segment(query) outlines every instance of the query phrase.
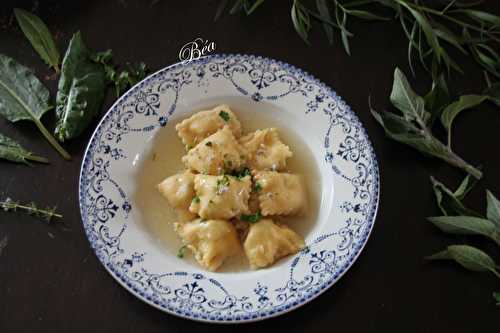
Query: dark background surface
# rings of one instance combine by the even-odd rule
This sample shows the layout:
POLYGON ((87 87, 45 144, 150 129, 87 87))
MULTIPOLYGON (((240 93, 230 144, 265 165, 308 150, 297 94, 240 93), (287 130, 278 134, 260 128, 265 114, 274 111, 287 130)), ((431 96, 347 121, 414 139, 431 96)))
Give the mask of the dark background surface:
MULTIPOLYGON (((429 181, 431 174, 453 187, 461 181, 462 174, 441 162, 423 157, 409 148, 388 140, 369 114, 367 100, 369 93, 378 109, 388 107, 394 67, 398 66, 409 74, 406 57, 407 44, 399 25, 393 22, 379 24, 365 23, 353 26, 352 56, 346 56, 336 35, 335 46, 328 46, 322 30, 317 25, 311 35, 311 47, 306 46, 295 33, 289 15, 289 2, 269 1, 251 17, 225 15, 216 23, 212 23, 218 1, 160 1, 152 7, 148 1, 3 1, 0 10, 0 52, 9 56, 34 69, 55 95, 56 81, 11 19, 11 8, 17 6, 36 11, 55 34, 63 51, 72 33, 80 29, 88 45, 95 50, 113 49, 117 61, 146 62, 153 71, 176 62, 180 47, 198 36, 216 42, 216 53, 247 53, 276 58, 304 69, 334 88, 354 109, 366 127, 376 149, 381 169, 381 200, 378 217, 371 238, 358 260, 339 282, 314 301, 286 315, 261 322, 239 326, 237 330, 246 331, 264 328, 290 332, 316 331, 359 332, 476 332, 497 331, 499 310, 491 296, 493 290, 500 290, 499 282, 493 275, 468 273, 452 263, 433 264, 423 261, 424 256, 465 240, 444 235, 426 222, 424 216, 439 215, 429 181)), ((22 214, 0 212, 0 238, 8 236, 8 244, 0 256, 0 332, 136 332, 173 332, 189 330, 208 332, 235 330, 234 326, 209 325, 178 318, 155 309, 135 298, 111 278, 91 251, 81 225, 77 196, 78 175, 83 152, 93 128, 77 139, 65 145, 74 158, 71 162, 63 161, 41 136, 34 126, 27 124, 11 124, 0 118, 0 132, 18 140, 27 148, 49 158, 52 164, 30 167, 4 162, 0 162, 0 197, 57 206, 70 230, 55 226, 48 226, 22 214)), ((454 125, 454 144, 456 151, 470 161, 483 165, 485 177, 467 198, 468 205, 481 211, 485 209, 485 187, 500 195, 500 159, 499 148, 500 109, 486 105, 461 115, 454 125)), ((481 70, 463 57, 459 59, 468 75, 453 75, 450 81, 455 93, 479 93, 485 86, 481 70)), ((429 86, 428 76, 418 67, 417 78, 411 81, 422 94, 429 86)), ((500 15, 500 2, 488 1, 485 7, 500 15)), ((499 258, 488 242, 471 239, 499 258)), ((115 99, 110 91, 103 113, 115 99)), ((44 122, 52 127, 53 116, 46 116, 44 122)))

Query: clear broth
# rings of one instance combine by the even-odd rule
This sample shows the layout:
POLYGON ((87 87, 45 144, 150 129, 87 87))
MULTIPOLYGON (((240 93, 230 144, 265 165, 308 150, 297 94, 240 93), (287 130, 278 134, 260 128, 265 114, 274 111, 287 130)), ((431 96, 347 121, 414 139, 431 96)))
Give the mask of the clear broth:
MULTIPOLYGON (((140 220, 156 242, 166 251, 172 255, 176 255, 182 244, 180 239, 173 229, 172 224, 176 219, 176 215, 174 211, 156 189, 156 185, 164 179, 185 169, 180 157, 185 155, 185 149, 175 131, 175 126, 181 119, 169 123, 152 138, 151 149, 142 154, 137 162, 137 178, 136 190, 133 197, 137 210, 141 216, 140 220)), ((286 224, 299 234, 306 238, 318 217, 321 189, 320 176, 312 153, 296 134, 277 119, 262 112, 248 113, 240 113, 232 108, 233 112, 237 115, 243 127, 244 134, 260 129, 271 127, 277 127, 281 140, 291 148, 293 155, 287 162, 287 171, 293 173, 302 175, 307 186, 309 203, 307 213, 299 217, 280 217, 274 219, 286 224)), ((219 271, 224 272, 245 271, 249 270, 249 265, 243 253, 226 261, 219 271)), ((194 259, 187 252, 184 260, 198 266, 194 259)))

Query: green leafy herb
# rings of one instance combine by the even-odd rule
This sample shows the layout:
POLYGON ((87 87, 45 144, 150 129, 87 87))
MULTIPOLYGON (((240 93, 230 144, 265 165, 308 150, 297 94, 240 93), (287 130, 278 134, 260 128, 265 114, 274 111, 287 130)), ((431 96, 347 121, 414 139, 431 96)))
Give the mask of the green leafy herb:
POLYGON ((193 203, 196 204, 200 203, 201 200, 200 199, 198 196, 195 196, 192 200, 193 203))
POLYGON ((257 212, 257 213, 249 215, 241 215, 240 218, 243 221, 251 223, 255 223, 261 220, 262 216, 260 211, 257 212))
POLYGON ((474 185, 476 181, 471 179, 469 174, 462 182, 458 189, 454 193, 443 184, 435 179, 436 178, 431 177, 431 181, 438 205, 440 209, 444 215, 449 215, 453 216, 460 215, 480 217, 482 216, 480 214, 468 208, 463 205, 462 201, 465 196, 470 190, 474 185))
POLYGON ((465 161, 459 156, 453 152, 450 145, 446 146, 433 135, 431 129, 433 113, 425 109, 425 99, 416 94, 410 86, 406 77, 397 67, 394 74, 394 81, 391 96, 391 103, 401 112, 402 117, 390 112, 383 112, 379 113, 371 109, 372 114, 376 120, 384 129, 387 136, 397 141, 410 146, 427 155, 441 159, 451 165, 461 169, 469 173, 478 179, 482 177, 482 172, 465 161))
POLYGON ((145 78, 148 72, 147 66, 142 62, 136 65, 127 64, 127 69, 119 71, 113 61, 113 57, 111 49, 106 51, 97 53, 92 57, 94 61, 103 65, 106 75, 106 80, 114 85, 116 97, 120 96, 127 90, 145 78))
POLYGON ((184 245, 180 247, 177 253, 177 257, 180 258, 184 258, 186 249, 187 247, 187 245, 184 245))
POLYGON ((38 156, 24 149, 20 144, 13 140, 1 134, 0 135, 0 158, 12 161, 22 163, 29 164, 28 161, 32 161, 42 163, 48 163, 48 160, 46 158, 38 156))
POLYGON ((262 190, 262 186, 259 182, 255 182, 254 187, 254 191, 258 193, 259 192, 262 190))
POLYGON ((205 143, 206 146, 211 147, 213 146, 211 145, 213 145, 211 141, 209 141, 205 143))
POLYGON ((92 53, 86 47, 79 31, 73 35, 70 42, 63 61, 61 75, 58 86, 56 114, 58 119, 55 134, 60 142, 77 137, 86 129, 92 120, 98 113, 103 100, 106 86, 105 77, 103 66, 94 62, 91 58, 92 53))
POLYGON ((487 218, 491 221, 496 224, 496 226, 500 228, 500 202, 488 189, 487 191, 487 218))
POLYGON ((500 306, 500 292, 495 292, 494 291, 493 296, 497 303, 495 304, 498 306, 500 306))
POLYGON ((218 115, 219 115, 219 117, 223 119, 226 123, 227 122, 230 120, 230 115, 225 111, 220 111, 218 115))
POLYGON ((21 204, 8 198, 0 202, 0 208, 7 212, 10 211, 23 211, 30 215, 32 215, 49 223, 55 218, 61 218, 64 217, 56 212, 56 208, 52 208, 48 207, 43 209, 38 207, 35 203, 21 204))
MULTIPOLYGON (((346 53, 351 54, 349 40, 353 35, 347 27, 347 23, 351 18, 383 21, 391 19, 399 22, 404 33, 408 40, 408 60, 413 73, 412 57, 415 52, 423 67, 433 73, 433 78, 436 69, 444 65, 449 72, 451 68, 462 73, 461 68, 450 55, 448 49, 455 48, 463 54, 472 56, 475 61, 487 71, 500 78, 499 56, 495 50, 500 44, 500 17, 486 12, 470 8, 478 5, 483 1, 477 1, 466 4, 456 0, 445 1, 441 3, 401 0, 387 0, 335 1, 316 0, 316 9, 307 7, 311 2, 300 0, 294 0, 291 9, 291 18, 293 26, 299 36, 303 39, 305 43, 309 44, 309 35, 312 25, 312 20, 316 20, 323 26, 329 43, 333 43, 333 31, 337 30, 340 34, 341 40, 346 53), (379 10, 392 11, 391 15, 384 17, 377 14, 379 10)), ((251 11, 247 10, 251 0, 234 0, 230 14, 244 10, 248 15, 257 9, 263 1, 255 1, 251 11)), ((229 0, 221 0, 216 15, 217 19, 228 4, 229 0)))
POLYGON ((428 257, 429 260, 453 260, 455 261, 468 270, 479 272, 491 272, 500 278, 500 274, 495 269, 496 265, 492 258, 484 252, 474 247, 466 245, 453 245, 447 247, 447 249, 428 257))
POLYGON ((51 145, 67 160, 71 159, 70 155, 64 150, 44 126, 41 121, 42 116, 52 108, 49 104, 49 92, 30 70, 8 57, 0 54, 0 114, 4 116, 8 121, 15 122, 25 120, 34 122, 37 127, 51 145))
POLYGON ((230 184, 230 180, 228 176, 229 175, 224 175, 220 177, 219 177, 216 182, 216 191, 219 195, 226 191, 228 187, 230 184))
POLYGON ((451 145, 451 128, 453 121, 458 114, 462 111, 476 106, 480 104, 489 98, 487 96, 479 95, 464 95, 460 96, 459 100, 450 104, 445 108, 441 114, 441 122, 447 131, 448 135, 448 145, 451 145))
POLYGON ((427 219, 444 232, 453 234, 466 235, 482 235, 494 240, 500 247, 500 233, 494 223, 488 220, 470 216, 441 216, 439 217, 430 217, 427 219))
POLYGON ((238 180, 240 180, 245 177, 247 176, 251 176, 251 172, 249 168, 247 167, 245 167, 239 170, 234 170, 229 174, 234 177, 238 180))
POLYGON ((47 27, 39 17, 31 13, 15 7, 14 12, 15 16, 20 27, 23 32, 41 58, 58 73, 60 72, 59 66, 60 58, 59 52, 52 35, 47 27))

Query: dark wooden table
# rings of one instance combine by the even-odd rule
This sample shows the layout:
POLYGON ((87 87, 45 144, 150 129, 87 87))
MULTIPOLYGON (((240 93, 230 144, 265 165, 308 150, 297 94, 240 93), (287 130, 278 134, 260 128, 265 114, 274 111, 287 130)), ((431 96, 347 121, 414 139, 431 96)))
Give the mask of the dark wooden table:
MULTIPOLYGON (((73 33, 80 29, 89 46, 97 51, 112 48, 118 61, 145 61, 153 71, 176 62, 180 47, 198 36, 216 42, 216 51, 222 53, 247 53, 276 58, 303 68, 333 87, 354 109, 366 127, 376 149, 381 169, 381 200, 378 218, 371 237, 363 253, 344 277, 329 290, 312 302, 291 313, 263 322, 238 326, 241 331, 267 328, 289 332, 478 332, 497 331, 499 310, 491 296, 493 290, 500 290, 499 281, 493 275, 468 273, 452 263, 432 264, 424 262, 423 257, 462 239, 444 235, 426 222, 425 217, 438 214, 429 180, 430 174, 455 187, 461 179, 461 173, 436 160, 426 158, 406 147, 386 139, 381 129, 371 117, 367 104, 369 93, 378 108, 389 107, 389 97, 395 65, 409 73, 406 57, 407 44, 398 23, 353 25, 352 57, 346 56, 337 37, 334 46, 328 46, 319 26, 311 35, 311 47, 306 46, 294 32, 289 14, 289 4, 281 1, 269 1, 250 18, 238 15, 222 17, 217 23, 212 22, 218 1, 160 1, 151 7, 150 1, 15 1, 3 0, 0 8, 0 51, 31 67, 54 94, 57 83, 11 19, 12 7, 17 6, 36 11, 56 34, 63 49, 73 33)), ((90 248, 81 225, 77 196, 77 184, 82 154, 93 129, 89 129, 82 137, 65 145, 74 158, 70 163, 62 160, 31 124, 13 125, 0 118, 0 132, 17 139, 28 148, 50 158, 52 164, 30 167, 4 162, 0 162, 0 196, 47 205, 57 205, 69 230, 48 226, 22 214, 0 212, 0 238, 8 236, 8 244, 0 256, 0 332, 162 332, 194 330, 201 332, 234 330, 235 327, 202 324, 178 318, 155 309, 137 299, 114 281, 100 264, 90 248)), ((454 143, 458 153, 483 167, 485 177, 467 199, 469 206, 484 210, 486 187, 500 195, 500 160, 499 147, 500 109, 486 105, 460 116, 455 125, 454 143)), ((485 86, 482 73, 471 61, 461 58, 468 75, 452 75, 451 86, 456 93, 480 92, 485 86)), ((421 93, 429 87, 428 76, 418 67, 417 79, 411 80, 421 93)), ((493 12, 500 13, 500 2, 490 1, 485 6, 493 12)), ((473 238, 474 242, 499 255, 487 242, 473 238)), ((114 102, 111 92, 103 108, 103 112, 114 102)), ((53 124, 53 115, 43 119, 46 124, 53 124)))

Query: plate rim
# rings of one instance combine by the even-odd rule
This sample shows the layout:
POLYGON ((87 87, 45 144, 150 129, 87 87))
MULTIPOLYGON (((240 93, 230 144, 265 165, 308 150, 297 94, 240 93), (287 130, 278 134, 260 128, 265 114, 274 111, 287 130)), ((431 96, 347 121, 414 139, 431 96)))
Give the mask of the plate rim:
POLYGON ((105 269, 124 289, 143 302, 163 312, 181 318, 199 322, 215 324, 240 324, 260 321, 276 317, 290 312, 314 300, 336 284, 353 265, 362 253, 370 238, 377 218, 380 201, 380 193, 381 183, 379 163, 373 144, 363 123, 356 113, 334 89, 307 71, 283 61, 270 57, 251 54, 233 53, 217 53, 211 55, 203 56, 198 59, 187 63, 180 61, 159 69, 149 75, 129 89, 112 104, 99 121, 91 135, 82 157, 78 181, 78 198, 81 224, 87 239, 94 254, 105 269), (299 73, 325 90, 339 102, 344 104, 347 112, 360 124, 360 129, 367 140, 369 152, 373 163, 374 191, 375 197, 371 208, 372 212, 367 218, 368 230, 365 235, 361 245, 353 250, 357 252, 351 256, 336 276, 318 290, 303 300, 284 309, 277 310, 273 313, 246 319, 213 319, 198 317, 194 317, 184 313, 178 313, 149 300, 129 286, 120 278, 119 274, 113 271, 101 258, 98 254, 94 243, 90 238, 84 221, 83 188, 83 178, 88 156, 95 137, 103 124, 119 104, 128 97, 138 87, 151 78, 178 67, 188 66, 192 63, 197 63, 214 59, 224 59, 229 57, 264 60, 283 67, 293 72, 299 73))

